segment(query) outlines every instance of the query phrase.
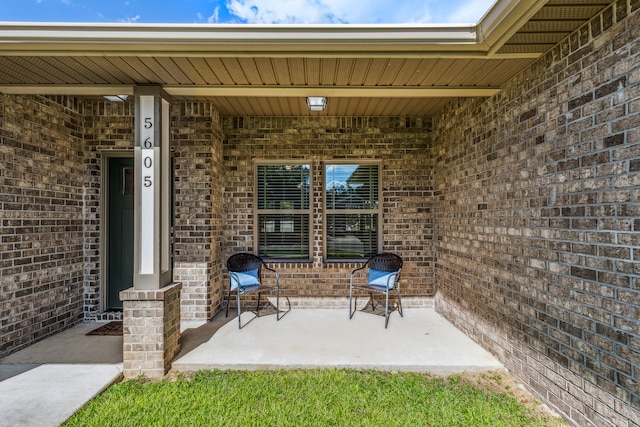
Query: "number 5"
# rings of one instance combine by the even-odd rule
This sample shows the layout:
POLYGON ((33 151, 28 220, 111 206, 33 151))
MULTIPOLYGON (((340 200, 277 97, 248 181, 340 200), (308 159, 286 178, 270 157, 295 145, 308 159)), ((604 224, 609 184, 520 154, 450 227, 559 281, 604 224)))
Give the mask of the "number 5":
POLYGON ((152 185, 151 177, 149 176, 144 176, 144 181, 143 183, 144 187, 151 187, 152 185))

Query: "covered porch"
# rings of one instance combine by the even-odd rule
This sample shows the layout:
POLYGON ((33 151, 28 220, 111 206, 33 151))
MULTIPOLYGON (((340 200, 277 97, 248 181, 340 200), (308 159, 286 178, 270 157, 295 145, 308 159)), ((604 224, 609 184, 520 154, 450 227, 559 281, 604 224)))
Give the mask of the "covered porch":
MULTIPOLYGON (((272 235, 295 237, 290 246, 305 250, 297 260, 271 260, 285 292, 299 298, 333 299, 348 294, 349 274, 369 252, 390 251, 403 257, 403 296, 435 299, 435 311, 491 352, 533 392, 578 425, 623 426, 640 424, 639 238, 640 234, 640 65, 637 41, 640 0, 536 1, 499 0, 477 25, 443 27, 236 27, 4 24, 0 26, 0 311, 1 357, 19 354, 21 349, 84 321, 121 317, 147 326, 123 352, 132 363, 127 375, 166 373, 192 331, 180 331, 180 321, 206 321, 220 311, 228 276, 223 262, 233 253, 279 249, 272 235), (164 191, 150 210, 165 226, 152 228, 154 239, 143 239, 132 221, 111 222, 111 190, 125 198, 140 193, 107 178, 115 177, 147 189, 155 175, 136 176, 136 171, 160 164, 150 157, 133 157, 152 143, 139 127, 161 118, 164 173, 153 188, 164 191), (116 304, 132 280, 109 281, 138 255, 152 253, 162 264, 163 279, 151 293, 145 283, 125 295, 133 308, 128 312, 116 304), (355 193, 368 222, 336 203, 330 207, 325 201, 353 183, 329 187, 329 171, 344 165, 368 172, 367 186, 358 172, 355 193), (257 198, 259 183, 288 182, 288 172, 271 173, 274 165, 286 171, 300 169, 299 208, 283 197, 277 204, 257 198), (111 266, 114 229, 140 245, 119 265, 111 266), (309 96, 327 97, 325 111, 310 111, 304 100, 309 96), (153 115, 140 115, 140 99, 153 96, 153 115), (158 340, 148 344, 149 328, 158 340)), ((140 202, 135 207, 137 224, 155 224, 143 216, 140 202)), ((370 340, 391 353, 385 334, 370 340)), ((330 354, 337 359, 345 343, 337 341, 330 354)), ((435 333, 423 329, 417 343, 435 333)), ((391 332, 402 323, 391 318, 391 332)), ((385 333, 375 324, 370 333, 385 333)))

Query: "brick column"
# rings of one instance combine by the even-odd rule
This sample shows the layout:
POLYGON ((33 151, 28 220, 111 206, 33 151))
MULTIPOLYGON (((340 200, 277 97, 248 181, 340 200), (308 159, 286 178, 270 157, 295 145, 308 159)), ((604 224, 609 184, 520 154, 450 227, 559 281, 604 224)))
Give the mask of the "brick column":
POLYGON ((131 288, 121 292, 120 297, 123 302, 123 323, 124 327, 123 344, 123 354, 124 374, 125 378, 134 378, 141 375, 151 378, 161 378, 169 371, 171 362, 180 349, 181 343, 180 336, 180 292, 182 287, 182 283, 175 283, 157 290, 138 290, 131 288))

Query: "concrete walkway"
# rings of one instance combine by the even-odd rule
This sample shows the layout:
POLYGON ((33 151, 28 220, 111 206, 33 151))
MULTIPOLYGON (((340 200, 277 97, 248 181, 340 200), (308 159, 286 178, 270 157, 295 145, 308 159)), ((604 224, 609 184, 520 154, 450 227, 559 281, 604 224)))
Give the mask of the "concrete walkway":
MULTIPOLYGON (((203 369, 265 369, 318 367, 393 370, 446 373, 503 369, 497 360, 431 309, 406 309, 404 318, 392 313, 388 329, 384 330, 384 318, 359 312, 350 321, 346 310, 330 309, 294 309, 277 323, 274 315, 258 318, 239 331, 236 319, 219 314, 210 322, 203 324, 183 323, 182 350, 173 364, 173 371, 189 371, 203 369)), ((99 323, 82 323, 68 330, 39 342, 0 361, 0 427, 34 426, 51 427, 58 426, 91 399, 113 383, 122 379, 122 337, 104 336, 86 336, 87 332, 98 327, 99 323)), ((251 319, 252 313, 244 313, 243 322, 251 319)))
POLYGON ((0 426, 15 427, 57 426, 64 422, 77 410, 119 378, 123 369, 121 365, 79 364, 44 364, 0 382, 0 426))
POLYGON ((37 343, 0 360, 0 427, 51 427, 59 425, 70 417, 73 413, 114 382, 119 381, 122 375, 122 337, 115 336, 86 336, 88 332, 101 325, 101 323, 82 323, 37 343))

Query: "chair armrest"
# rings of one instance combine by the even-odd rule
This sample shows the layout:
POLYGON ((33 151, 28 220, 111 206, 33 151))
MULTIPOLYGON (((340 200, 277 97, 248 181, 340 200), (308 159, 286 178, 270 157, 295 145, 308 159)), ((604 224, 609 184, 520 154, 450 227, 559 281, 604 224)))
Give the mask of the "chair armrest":
POLYGON ((276 284, 276 288, 280 287, 279 286, 279 275, 277 271, 275 269, 268 267, 264 261, 262 263, 263 268, 275 274, 276 284))
POLYGON ((262 265, 265 269, 272 272, 277 274, 276 270, 274 270, 274 269, 267 266, 266 263, 263 262, 262 265))
POLYGON ((364 264, 361 267, 354 269, 351 273, 352 276, 357 272, 366 268, 368 264, 368 262, 364 264))

